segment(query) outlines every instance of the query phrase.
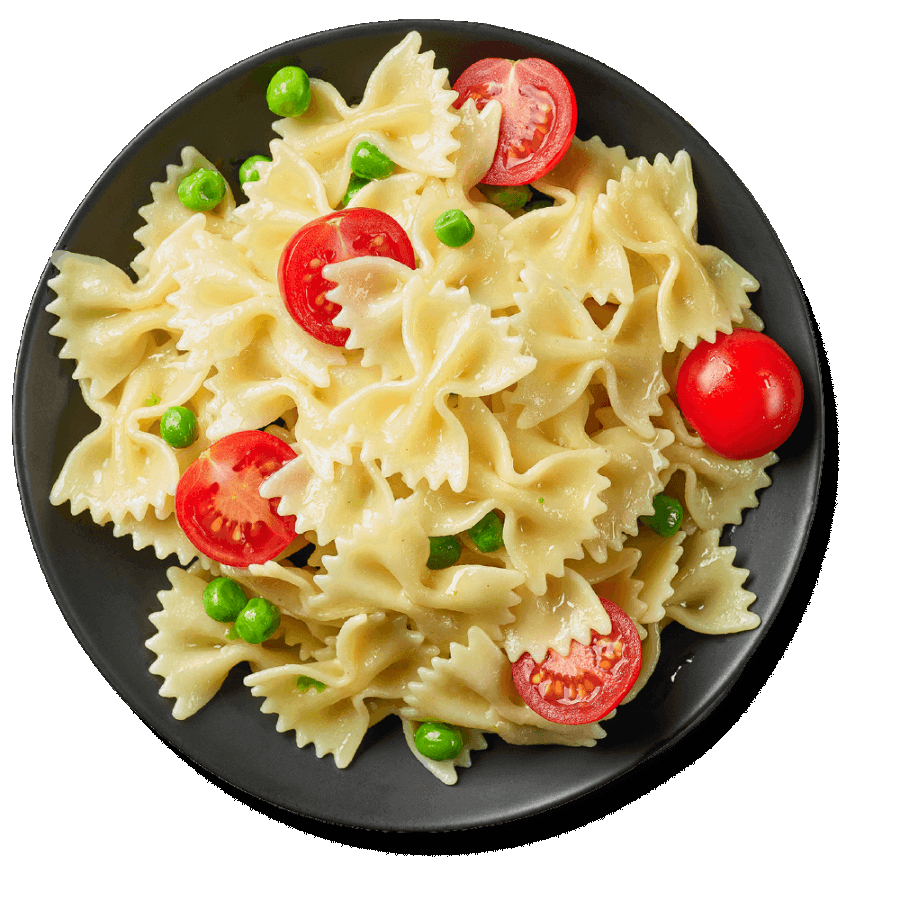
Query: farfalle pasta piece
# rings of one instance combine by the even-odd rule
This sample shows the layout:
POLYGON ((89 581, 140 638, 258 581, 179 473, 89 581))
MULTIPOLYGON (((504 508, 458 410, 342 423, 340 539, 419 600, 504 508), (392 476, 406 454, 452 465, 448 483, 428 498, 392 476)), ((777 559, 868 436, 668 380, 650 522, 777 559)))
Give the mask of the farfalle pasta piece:
POLYGON ((569 149, 558 164, 533 184, 541 192, 560 199, 564 196, 563 192, 574 195, 585 192, 594 204, 599 195, 606 192, 606 185, 609 180, 618 180, 626 167, 635 168, 638 159, 630 159, 622 146, 608 147, 598 135, 584 141, 574 136, 569 149))
POLYGON ((659 154, 652 165, 645 159, 638 160, 635 168, 623 168, 620 180, 607 183, 607 194, 597 200, 614 232, 625 248, 644 260, 654 272, 659 285, 658 319, 663 348, 667 351, 673 351, 679 342, 693 348, 699 340, 713 340, 716 331, 730 331, 733 322, 740 321, 750 302, 747 292, 758 290, 759 283, 723 251, 696 243, 696 192, 692 178, 689 155, 680 150, 671 163, 659 154))
POLYGON ((329 543, 337 538, 349 539, 354 530, 361 526, 363 530, 370 525, 374 516, 389 515, 393 508, 395 499, 390 486, 376 463, 359 462, 357 449, 351 465, 337 465, 332 477, 324 478, 318 475, 303 455, 291 461, 265 481, 261 489, 261 495, 267 498, 281 498, 278 509, 282 516, 292 515, 296 517, 297 532, 315 531, 319 541, 329 543))
POLYGON ((523 264, 513 256, 514 244, 501 233, 511 216, 495 204, 472 201, 455 180, 429 179, 422 192, 421 199, 409 228, 409 235, 419 261, 417 271, 430 291, 437 285, 443 284, 452 289, 466 287, 473 303, 482 304, 494 311, 512 307, 514 293, 523 289, 519 277, 523 264), (434 228, 435 221, 450 209, 460 209, 472 223, 474 230, 472 238, 461 247, 449 247, 437 238, 434 228))
MULTIPOLYGON (((457 413, 467 432, 471 453, 468 479, 462 491, 455 491, 447 484, 433 491, 417 490, 412 501, 418 506, 418 514, 429 534, 451 534, 466 531, 494 507, 504 514, 503 538, 510 565, 525 576, 526 587, 538 595, 546 590, 546 576, 563 576, 565 560, 582 556, 582 543, 597 538, 595 519, 606 509, 601 494, 609 484, 601 469, 610 461, 608 451, 595 443, 586 449, 566 450, 543 438, 546 458, 519 472, 513 452, 519 432, 507 419, 507 431, 481 401, 460 402, 457 413)), ((531 452, 538 435, 531 434, 528 439, 531 452)))
POLYGON ((612 601, 630 616, 635 623, 639 633, 643 637, 645 633, 642 623, 647 615, 648 605, 640 597, 645 584, 636 575, 640 559, 640 550, 630 547, 625 547, 619 550, 609 550, 606 559, 599 563, 586 553, 584 559, 570 562, 571 568, 590 585, 598 596, 612 601))
POLYGON ((404 311, 409 313, 417 297, 428 291, 420 274, 396 260, 378 257, 359 257, 326 266, 322 274, 337 284, 328 294, 328 299, 341 307, 334 321, 336 326, 350 329, 346 345, 349 349, 360 349, 362 366, 369 368, 379 367, 385 381, 408 378, 414 374, 414 368, 404 341, 403 325, 404 311))
POLYGON ((662 412, 661 399, 670 386, 664 376, 664 354, 656 314, 659 286, 652 285, 636 291, 632 303, 618 307, 611 321, 602 331, 607 350, 594 378, 604 385, 611 406, 619 419, 641 437, 647 440, 654 438, 655 427, 651 419, 662 412))
POLYGON ((756 628, 760 622, 759 616, 748 609, 757 596, 742 587, 750 572, 733 564, 737 549, 730 546, 720 546, 721 529, 709 531, 699 531, 685 539, 678 573, 672 581, 673 594, 666 602, 666 614, 673 619, 691 630, 706 634, 725 634, 756 628))
POLYGON ((498 143, 500 122, 503 110, 499 101, 489 101, 479 110, 472 99, 467 99, 458 110, 459 122, 452 134, 459 144, 458 150, 450 154, 449 159, 455 169, 454 180, 462 193, 466 194, 479 183, 491 167, 498 143))
POLYGON ((81 381, 93 399, 103 398, 138 366, 148 350, 155 342, 155 334, 169 330, 168 321, 174 310, 168 305, 168 297, 178 287, 173 274, 184 265, 186 252, 195 233, 204 229, 204 218, 199 214, 191 217, 164 240, 146 260, 145 273, 135 284, 124 271, 104 260, 65 251, 57 251, 51 259, 60 272, 48 284, 58 294, 46 309, 59 318, 49 331, 65 340, 59 357, 76 359, 75 378, 81 381))
POLYGON ((316 167, 324 181, 330 205, 335 208, 346 190, 350 172, 350 157, 357 144, 364 139, 373 143, 399 167, 408 171, 445 178, 454 176, 455 168, 448 158, 460 145, 452 135, 460 117, 452 107, 456 94, 447 87, 447 69, 435 69, 433 51, 419 53, 422 38, 414 31, 383 58, 370 76, 362 101, 356 107, 349 107, 334 87, 317 79, 311 79, 311 105, 303 116, 279 120, 273 126, 288 144, 316 167))
POLYGON ((204 447, 199 444, 177 454, 158 434, 151 433, 150 428, 169 406, 186 404, 196 395, 206 375, 205 371, 195 372, 186 368, 173 342, 149 352, 127 377, 121 386, 101 400, 93 400, 86 391, 85 402, 101 418, 98 427, 79 442, 68 457, 50 495, 51 504, 58 505, 69 501, 74 515, 88 508, 95 523, 109 520, 121 527, 127 515, 140 521, 151 507, 162 511, 174 495, 182 470, 204 447))
MULTIPOLYGON (((169 503, 160 516, 159 511, 146 513, 141 519, 136 519, 129 513, 125 513, 118 522, 114 523, 113 533, 115 537, 130 537, 135 550, 141 550, 147 547, 152 547, 158 559, 163 559, 174 554, 183 567, 199 556, 199 561, 203 567, 208 569, 213 565, 212 561, 200 554, 187 538, 178 523, 174 514, 174 503, 169 503)), ((97 523, 102 524, 112 520, 108 518, 97 523)))
POLYGON ((626 537, 638 534, 640 516, 653 514, 653 497, 662 490, 663 485, 660 474, 669 464, 662 451, 673 442, 673 434, 663 429, 658 429, 653 440, 645 441, 625 426, 604 428, 594 436, 594 441, 608 454, 607 461, 599 471, 608 479, 608 486, 601 495, 605 508, 596 521, 598 535, 585 542, 585 548, 596 561, 604 562, 610 549, 621 550, 626 537))
POLYGON ((630 539, 624 551, 635 550, 641 554, 633 576, 642 583, 638 599, 647 607, 637 620, 644 624, 661 621, 666 615, 666 605, 674 593, 672 582, 679 570, 679 561, 683 554, 683 543, 686 537, 685 531, 681 530, 674 535, 668 537, 658 535, 648 528, 642 528, 639 535, 630 539))
POLYGON ((222 369, 208 379, 206 385, 213 395, 210 405, 214 418, 207 433, 211 440, 216 440, 238 431, 259 429, 289 414, 303 403, 298 398, 309 394, 309 387, 290 376, 274 376, 266 379, 263 374, 270 366, 276 355, 266 352, 267 338, 263 337, 235 358, 223 365, 222 369), (253 374, 243 374, 253 368, 253 374), (255 360, 259 366, 252 365, 255 360))
POLYGON ((503 627, 514 619, 509 609, 521 601, 515 590, 524 580, 518 571, 485 565, 462 564, 438 570, 427 569, 430 547, 428 536, 416 517, 414 503, 399 499, 387 515, 374 514, 368 524, 356 527, 350 539, 335 539, 336 554, 321 559, 324 571, 313 578, 322 593, 311 600, 311 606, 322 614, 343 617, 356 615, 365 610, 386 610, 407 616, 414 628, 431 641, 439 644, 457 640, 476 624, 498 641, 503 627))
POLYGON ((318 662, 286 664, 265 669, 246 677, 245 683, 256 697, 263 697, 262 712, 277 715, 276 729, 281 733, 294 729, 298 747, 313 743, 319 758, 331 753, 338 768, 345 768, 350 762, 369 727, 400 707, 402 691, 409 676, 422 661, 417 652, 422 644, 422 635, 410 630, 404 617, 375 612, 348 617, 337 636, 333 658, 318 662), (323 690, 298 686, 298 678, 312 679, 325 686, 323 690), (395 699, 393 704, 373 704, 372 700, 395 699))
POLYGON ((572 639, 587 647, 591 642, 591 630, 607 635, 611 627, 608 615, 590 584, 574 570, 566 568, 561 578, 547 578, 547 592, 537 595, 524 588, 517 589, 523 600, 515 609, 515 621, 504 629, 503 647, 509 660, 515 663, 526 651, 537 661, 542 661, 550 648, 563 656, 569 653, 572 639))
POLYGON ((198 711, 215 695, 234 666, 245 661, 254 669, 267 669, 283 665, 297 655, 291 651, 250 644, 240 639, 229 640, 230 625, 218 622, 206 615, 202 602, 202 595, 209 579, 197 563, 189 571, 173 567, 166 571, 172 588, 158 594, 163 610, 152 613, 149 618, 158 631, 145 644, 157 657, 150 668, 151 673, 162 676, 164 680, 159 690, 160 696, 175 698, 173 717, 184 720, 198 711))
MULTIPOLYGON (((581 397, 563 411, 545 420, 535 427, 526 431, 519 430, 515 444, 517 459, 524 460, 526 448, 531 444, 533 445, 530 451, 532 463, 539 461, 535 454, 546 452, 548 442, 562 449, 592 449, 595 445, 587 430, 587 424, 591 409, 592 391, 586 391, 581 397)), ((512 407, 509 412, 502 415, 511 417, 514 413, 512 407)), ((497 407, 497 399, 493 398, 494 408, 501 412, 497 407)), ((508 403, 508 395, 504 395, 503 400, 508 403)))
POLYGON ((377 209, 390 215, 408 233, 420 200, 420 195, 427 176, 411 172, 401 172, 384 179, 373 179, 359 188, 345 205, 345 208, 364 208, 377 209))
POLYGON ((738 524, 742 521, 744 509, 758 507, 757 492, 772 483, 765 469, 779 459, 774 452, 752 460, 732 460, 721 457, 708 448, 698 436, 689 433, 677 408, 668 398, 664 398, 664 412, 660 422, 674 434, 675 439, 663 452, 669 463, 660 476, 663 484, 668 484, 676 472, 682 472, 684 480, 684 503, 693 521, 702 529, 708 531, 718 528, 725 524, 738 524))
POLYGON ((330 411, 343 400, 378 380, 377 372, 352 363, 331 370, 327 387, 320 388, 283 372, 281 360, 268 334, 262 334, 235 357, 219 366, 217 372, 205 382, 213 396, 208 406, 214 418, 207 433, 212 441, 236 431, 260 428, 277 419, 286 417, 291 420, 289 442, 296 444, 295 449, 312 467, 320 478, 331 480, 334 464, 350 465, 352 461, 351 445, 346 440, 346 426, 335 426, 329 419, 330 411))
POLYGON ((621 241, 597 206, 597 199, 605 193, 608 180, 619 178, 628 161, 622 148, 609 149, 596 137, 584 143, 576 137, 561 162, 543 178, 534 183, 536 188, 554 198, 556 202, 552 207, 531 211, 517 218, 504 228, 502 234, 514 243, 516 256, 530 267, 553 279, 581 300, 589 296, 603 304, 610 300, 625 305, 634 297, 627 255, 621 241))
POLYGON ((230 187, 226 180, 226 195, 213 210, 198 214, 186 208, 178 198, 178 187, 184 178, 200 168, 216 169, 215 165, 193 147, 183 147, 181 164, 171 164, 166 167, 166 181, 151 183, 152 202, 140 208, 139 212, 144 219, 146 224, 137 230, 134 236, 144 248, 132 262, 132 268, 141 279, 152 266, 152 259, 162 242, 196 216, 201 220, 204 229, 227 239, 233 237, 239 226, 233 217, 236 204, 230 187))
POLYGON ((518 383, 511 401, 523 407, 518 423, 520 428, 529 428, 562 411, 582 395, 592 381, 603 383, 609 400, 621 421, 645 439, 652 439, 656 431, 650 418, 663 412, 658 400, 667 389, 662 368, 664 354, 655 322, 657 287, 640 289, 630 304, 616 307, 610 322, 603 328, 599 327, 577 297, 552 279, 526 269, 521 276, 527 290, 514 296, 521 311, 512 318, 515 329, 525 338, 525 349, 538 360, 535 369, 518 383))
POLYGON ((282 141, 271 142, 272 161, 258 163, 256 169, 260 176, 258 181, 245 183, 243 187, 249 199, 235 211, 235 220, 243 227, 234 235, 234 243, 243 248, 258 273, 272 284, 277 284, 279 263, 283 249, 297 231, 311 220, 332 212, 323 183, 317 171, 294 148, 282 141))
POLYGON ((361 460, 379 459, 385 476, 400 473, 410 486, 424 478, 434 490, 446 481, 455 492, 465 487, 469 469, 469 441, 455 411, 447 404, 451 393, 462 399, 493 394, 511 385, 534 367, 534 359, 521 354, 522 339, 510 334, 509 322, 492 316, 488 307, 472 303, 465 288, 452 291, 439 284, 426 295, 405 295, 402 320, 403 340, 415 374, 400 381, 379 383, 363 389, 334 409, 329 420, 337 427, 347 429, 347 439, 362 446, 361 460), (377 430, 362 426, 368 420, 383 423, 377 430))
POLYGON ((607 354, 607 341, 578 297, 551 278, 527 269, 520 275, 526 290, 515 295, 516 304, 521 311, 511 318, 514 330, 524 338, 524 349, 537 360, 533 371, 520 379, 509 402, 523 406, 517 422, 519 428, 528 429, 566 409, 582 395, 607 354))
POLYGON ((299 327, 287 311, 277 287, 258 275, 245 255, 232 243, 204 232, 194 234, 195 247, 187 251, 187 264, 176 275, 180 287, 167 298, 174 309, 168 325, 180 333, 179 348, 189 353, 193 367, 204 368, 214 363, 222 365, 251 345, 262 331, 268 335, 283 372, 322 387, 329 383, 329 367, 344 366, 345 360, 339 349, 315 340, 299 327))

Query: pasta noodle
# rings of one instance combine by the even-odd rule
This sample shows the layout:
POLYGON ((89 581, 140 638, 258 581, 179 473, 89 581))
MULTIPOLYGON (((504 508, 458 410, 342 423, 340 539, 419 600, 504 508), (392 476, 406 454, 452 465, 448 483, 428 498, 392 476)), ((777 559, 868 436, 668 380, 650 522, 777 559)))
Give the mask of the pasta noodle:
POLYGON ((214 211, 193 213, 177 200, 180 180, 209 161, 190 147, 151 190, 131 276, 101 259, 57 252, 53 329, 100 424, 70 453, 50 497, 163 558, 176 557, 148 645, 176 719, 191 716, 214 696, 234 664, 250 663, 245 683, 277 725, 343 768, 350 763, 367 729, 390 714, 399 716, 411 751, 436 777, 451 785, 492 733, 510 743, 591 746, 605 734, 601 724, 565 725, 547 721, 526 705, 512 682, 511 664, 527 652, 536 660, 610 631, 610 620, 599 596, 616 602, 633 621, 644 644, 643 670, 628 699, 646 683, 659 655, 660 633, 670 622, 714 634, 756 627, 744 570, 734 566, 734 549, 720 546, 721 529, 755 505, 775 455, 737 463, 717 457, 685 424, 672 398, 675 371, 689 348, 737 325, 762 328, 748 305, 758 282, 720 250, 697 243, 697 199, 688 155, 630 159, 622 148, 576 138, 559 164, 534 184, 553 205, 510 213, 488 200, 479 183, 495 155, 501 105, 455 107, 446 73, 412 32, 376 66, 359 106, 350 107, 333 86, 313 79, 308 113, 276 122, 270 155, 239 205, 230 191, 214 211), (221 437, 262 428, 290 443, 297 456, 264 482, 260 492, 295 520, 297 538, 279 557, 241 569, 216 562, 194 548, 175 520, 175 491, 186 468, 221 437), (386 257, 359 257, 325 267, 340 312, 334 323, 351 331, 345 348, 326 345, 300 329, 285 307, 277 282, 280 253, 299 227, 342 206, 353 149, 365 139, 395 161, 394 174, 363 186, 346 205, 386 211, 405 229, 416 255, 415 270, 386 257), (225 575, 277 606, 282 623, 274 637, 257 646, 238 639, 204 612, 202 593, 212 579, 225 575), (430 760, 415 749, 415 725, 432 719, 460 727, 464 748, 453 761, 430 760), (640 525, 663 489, 685 505, 684 528, 666 538, 640 525), (160 414, 176 404, 196 413, 199 439, 177 450, 160 437, 160 414), (450 208, 462 210, 474 225, 473 240, 449 248, 435 237, 434 220, 450 208), (493 509, 502 517, 503 548, 481 553, 464 534, 493 509), (431 536, 463 535, 461 558, 445 569, 427 568, 431 536), (297 690, 306 678, 323 689, 297 690))

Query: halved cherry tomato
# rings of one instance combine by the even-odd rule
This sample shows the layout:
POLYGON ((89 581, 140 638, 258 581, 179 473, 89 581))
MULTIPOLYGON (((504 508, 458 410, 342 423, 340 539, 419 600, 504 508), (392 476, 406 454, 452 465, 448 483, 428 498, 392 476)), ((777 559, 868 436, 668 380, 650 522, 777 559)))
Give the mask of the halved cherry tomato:
POLYGON ((454 105, 458 108, 471 97, 479 110, 492 99, 499 100, 503 108, 500 124, 498 145, 491 168, 482 180, 488 185, 518 185, 527 184, 539 178, 555 166, 569 148, 577 123, 577 108, 574 92, 567 78, 556 66, 542 59, 532 58, 516 61, 489 57, 476 63, 464 71, 452 88, 460 94, 454 105))
POLYGON ((176 491, 175 506, 178 523, 192 544, 205 555, 223 564, 243 567, 272 560, 296 538, 295 516, 282 516, 277 513, 278 500, 261 498, 259 491, 261 483, 297 455, 288 444, 274 436, 260 431, 244 431, 232 434, 214 443, 191 464, 181 477, 176 491))
POLYGON ((325 294, 337 285, 322 276, 322 268, 328 264, 362 256, 389 257, 415 269, 415 256, 410 240, 403 228, 390 215, 375 209, 358 207, 335 212, 311 221, 301 228, 287 244, 282 254, 279 267, 279 285, 287 309, 296 322, 314 338, 334 346, 344 346, 350 334, 349 329, 337 327, 332 321, 341 308, 325 298, 325 294))
POLYGON ((720 333, 714 342, 700 342, 687 356, 679 372, 676 389, 678 403, 685 418, 708 447, 720 456, 731 459, 755 459, 777 448, 790 436, 798 422, 803 404, 803 384, 796 366, 784 350, 768 336, 748 329, 736 329, 730 334, 720 333))
POLYGON ((576 725, 599 721, 622 701, 637 679, 642 664, 642 646, 636 627, 628 615, 612 601, 600 599, 610 618, 612 629, 609 635, 601 635, 592 630, 590 646, 572 640, 568 656, 562 656, 550 649, 539 665, 529 653, 523 654, 512 666, 513 683, 524 702, 541 717, 555 723, 576 725))

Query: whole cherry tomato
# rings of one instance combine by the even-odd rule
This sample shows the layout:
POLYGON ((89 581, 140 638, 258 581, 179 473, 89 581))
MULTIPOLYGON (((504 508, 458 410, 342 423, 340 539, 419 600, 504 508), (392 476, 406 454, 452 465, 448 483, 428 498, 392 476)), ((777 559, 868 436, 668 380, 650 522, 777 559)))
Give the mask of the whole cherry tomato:
POLYGON ((232 434, 216 442, 200 455, 182 475, 176 490, 175 506, 178 523, 192 544, 205 555, 223 564, 243 567, 272 560, 296 538, 295 516, 282 516, 277 513, 278 500, 260 497, 260 483, 297 455, 288 444, 274 436, 260 431, 244 431, 232 434))
POLYGON ((570 146, 577 122, 577 108, 574 92, 566 77, 556 66, 542 59, 531 58, 514 62, 506 59, 488 58, 467 67, 452 87, 460 95, 454 105, 458 108, 471 97, 479 110, 493 99, 499 100, 503 108, 497 149, 490 169, 483 179, 483 183, 491 185, 523 185, 538 179, 556 165, 570 146))
POLYGON ((731 459, 755 459, 779 447, 792 433, 799 419, 803 401, 803 385, 797 367, 781 347, 765 334, 745 329, 736 329, 730 334, 720 333, 714 342, 700 342, 687 356, 679 372, 676 389, 677 401, 685 418, 708 447, 720 456, 731 459))
POLYGON ((512 678, 517 691, 528 706, 543 718, 556 723, 577 725, 600 721, 625 698, 638 676, 642 662, 642 646, 636 627, 629 616, 611 600, 600 599, 611 621, 612 629, 608 635, 601 635, 592 630, 590 646, 585 646, 573 640, 567 657, 550 650, 539 665, 529 653, 524 653, 512 666, 512 678))
POLYGON ((296 322, 313 337, 332 346, 345 346, 350 333, 349 329, 337 327, 332 322, 341 308, 325 298, 325 294, 337 285, 321 276, 325 265, 356 257, 373 256, 392 258, 415 269, 415 256, 409 237, 396 220, 379 210, 357 207, 335 212, 311 221, 301 228, 287 244, 282 254, 279 267, 279 285, 287 309, 296 322))

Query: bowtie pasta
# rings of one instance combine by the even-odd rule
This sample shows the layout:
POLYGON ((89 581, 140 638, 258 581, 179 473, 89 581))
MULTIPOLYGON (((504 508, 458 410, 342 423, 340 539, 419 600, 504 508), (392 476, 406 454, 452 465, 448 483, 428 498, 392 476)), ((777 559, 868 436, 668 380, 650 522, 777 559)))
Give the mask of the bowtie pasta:
POLYGON ((670 621, 709 635, 752 629, 759 623, 732 547, 720 546, 721 531, 754 505, 776 455, 737 461, 716 456, 687 426, 674 399, 675 376, 689 349, 735 327, 762 329, 748 299, 758 282, 725 253, 697 241, 697 201, 688 154, 630 159, 622 148, 574 137, 562 160, 530 186, 545 202, 510 210, 493 201, 482 182, 496 150, 502 105, 457 101, 444 70, 412 32, 376 66, 359 106, 350 107, 333 86, 312 78, 308 110, 273 123, 278 136, 238 204, 229 185, 213 209, 194 212, 178 198, 184 178, 214 164, 190 146, 151 190, 131 277, 105 260, 64 251, 54 255, 53 333, 63 340, 60 357, 73 359, 85 402, 101 421, 67 458, 50 498, 173 561, 148 645, 175 719, 187 718, 214 697, 232 667, 246 660, 252 673, 243 680, 281 731, 345 768, 370 727, 391 714, 400 717, 412 753, 448 785, 493 733, 509 743, 592 746, 606 734, 600 722, 569 724, 547 720, 522 700, 511 671, 525 653, 536 661, 611 632, 608 600, 625 612, 642 644, 642 665, 626 702, 648 681, 658 657, 661 631, 670 621), (184 472, 218 440, 261 429, 290 446, 292 458, 262 482, 259 493, 294 523, 289 545, 275 558, 239 567, 200 553, 179 526, 175 496, 184 472), (300 328, 285 306, 278 283, 281 252, 301 226, 344 207, 381 210, 403 227, 415 253, 415 267, 372 255, 346 259, 326 268, 346 345, 325 344, 300 328), (277 629, 255 643, 206 612, 203 597, 223 576, 277 609, 277 629), (366 181, 345 203, 354 151, 363 141, 375 145, 395 164, 390 175, 366 181), (171 406, 189 409, 196 421, 196 440, 179 449, 161 436, 161 417, 171 406), (445 723, 456 736, 449 759, 422 753, 415 736, 420 723, 445 723), (436 238, 434 221, 452 208, 475 226, 468 242, 453 247, 436 238), (659 494, 681 503, 684 522, 672 533, 646 526, 659 494), (501 544, 481 549, 469 531, 492 514, 502 530, 501 544), (458 545, 448 566, 429 568, 432 538, 456 536, 458 545))

